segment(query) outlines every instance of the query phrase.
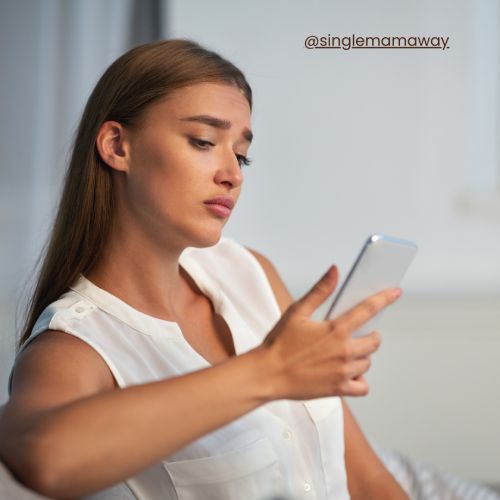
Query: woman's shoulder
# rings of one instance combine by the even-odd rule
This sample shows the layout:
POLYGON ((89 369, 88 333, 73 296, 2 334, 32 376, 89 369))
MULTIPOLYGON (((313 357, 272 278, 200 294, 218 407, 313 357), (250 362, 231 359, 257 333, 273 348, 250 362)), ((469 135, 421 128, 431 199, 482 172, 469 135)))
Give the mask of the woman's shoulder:
MULTIPOLYGON (((67 365, 67 361, 77 359, 82 360, 88 360, 88 367, 95 369, 96 374, 103 373, 103 360, 98 356, 94 347, 89 345, 84 339, 80 331, 82 327, 77 325, 94 310, 98 309, 91 301, 71 288, 58 298, 46 306, 38 317, 31 331, 30 335, 17 350, 14 362, 9 378, 8 386, 10 391, 13 376, 14 368, 18 366, 21 359, 21 366, 27 366, 29 373, 41 366, 51 358, 57 369, 63 370, 63 366, 71 366, 72 362, 67 365)), ((104 370, 104 377, 100 377, 98 381, 104 387, 108 387, 113 379, 109 377, 109 371, 104 370)))
POLYGON ((101 357, 93 348, 81 339, 62 330, 51 329, 47 328, 31 338, 29 343, 25 344, 22 351, 18 353, 9 378, 9 393, 13 386, 14 372, 18 387, 37 386, 44 385, 54 387, 61 381, 61 391, 67 388, 70 381, 74 381, 76 390, 92 393, 116 387, 112 374, 101 357))
POLYGON ((245 247, 247 251, 251 253, 261 266, 270 284, 282 313, 289 307, 294 300, 292 296, 280 275, 277 269, 270 259, 259 252, 249 247, 245 247))
POLYGON ((54 317, 57 315, 58 317, 63 317, 67 319, 72 318, 80 318, 92 311, 95 308, 91 302, 87 299, 70 288, 57 299, 46 306, 36 321, 29 339, 30 340, 40 333, 42 331, 49 329, 54 317))

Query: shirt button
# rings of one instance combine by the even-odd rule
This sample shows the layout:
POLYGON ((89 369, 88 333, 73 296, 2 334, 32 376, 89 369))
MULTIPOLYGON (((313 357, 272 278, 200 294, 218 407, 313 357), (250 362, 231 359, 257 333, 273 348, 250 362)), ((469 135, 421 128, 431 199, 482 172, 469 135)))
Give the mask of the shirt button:
POLYGON ((288 430, 284 430, 282 433, 282 437, 287 440, 290 440, 292 437, 292 433, 288 430))
POLYGON ((85 309, 83 307, 79 306, 76 309, 75 307, 75 311, 78 313, 83 313, 85 309))
POLYGON ((304 486, 304 490, 307 492, 309 492, 311 489, 312 488, 310 484, 306 482, 305 481, 303 488, 304 486))

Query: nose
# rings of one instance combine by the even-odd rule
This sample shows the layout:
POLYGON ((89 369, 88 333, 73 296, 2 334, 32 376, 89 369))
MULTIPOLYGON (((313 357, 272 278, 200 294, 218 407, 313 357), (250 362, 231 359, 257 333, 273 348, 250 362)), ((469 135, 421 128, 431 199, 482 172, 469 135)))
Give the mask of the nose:
POLYGON ((240 165, 237 158, 235 154, 231 151, 221 159, 221 167, 217 169, 215 180, 218 183, 226 184, 233 188, 239 187, 243 181, 243 177, 240 165))

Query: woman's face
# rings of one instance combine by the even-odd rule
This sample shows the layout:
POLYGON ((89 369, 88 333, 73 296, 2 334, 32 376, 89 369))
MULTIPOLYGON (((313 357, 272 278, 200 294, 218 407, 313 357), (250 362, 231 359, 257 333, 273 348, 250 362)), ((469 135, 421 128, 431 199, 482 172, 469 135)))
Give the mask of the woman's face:
POLYGON ((153 238, 179 245, 204 247, 216 244, 221 235, 221 231, 229 216, 205 202, 219 196, 229 197, 236 205, 243 181, 242 170, 251 140, 251 114, 248 101, 237 87, 220 83, 201 83, 179 89, 163 100, 154 104, 145 111, 138 127, 127 131, 129 142, 129 161, 125 183, 125 203, 141 229, 147 231, 153 238))

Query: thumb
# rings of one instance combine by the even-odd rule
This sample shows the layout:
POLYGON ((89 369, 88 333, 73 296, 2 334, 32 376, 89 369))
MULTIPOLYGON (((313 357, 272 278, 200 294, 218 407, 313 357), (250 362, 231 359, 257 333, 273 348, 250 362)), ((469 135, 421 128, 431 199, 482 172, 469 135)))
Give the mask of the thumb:
POLYGON ((332 265, 322 277, 314 285, 309 292, 296 301, 296 306, 295 310, 301 314, 310 317, 315 310, 326 300, 336 287, 338 279, 338 271, 336 266, 332 265))

